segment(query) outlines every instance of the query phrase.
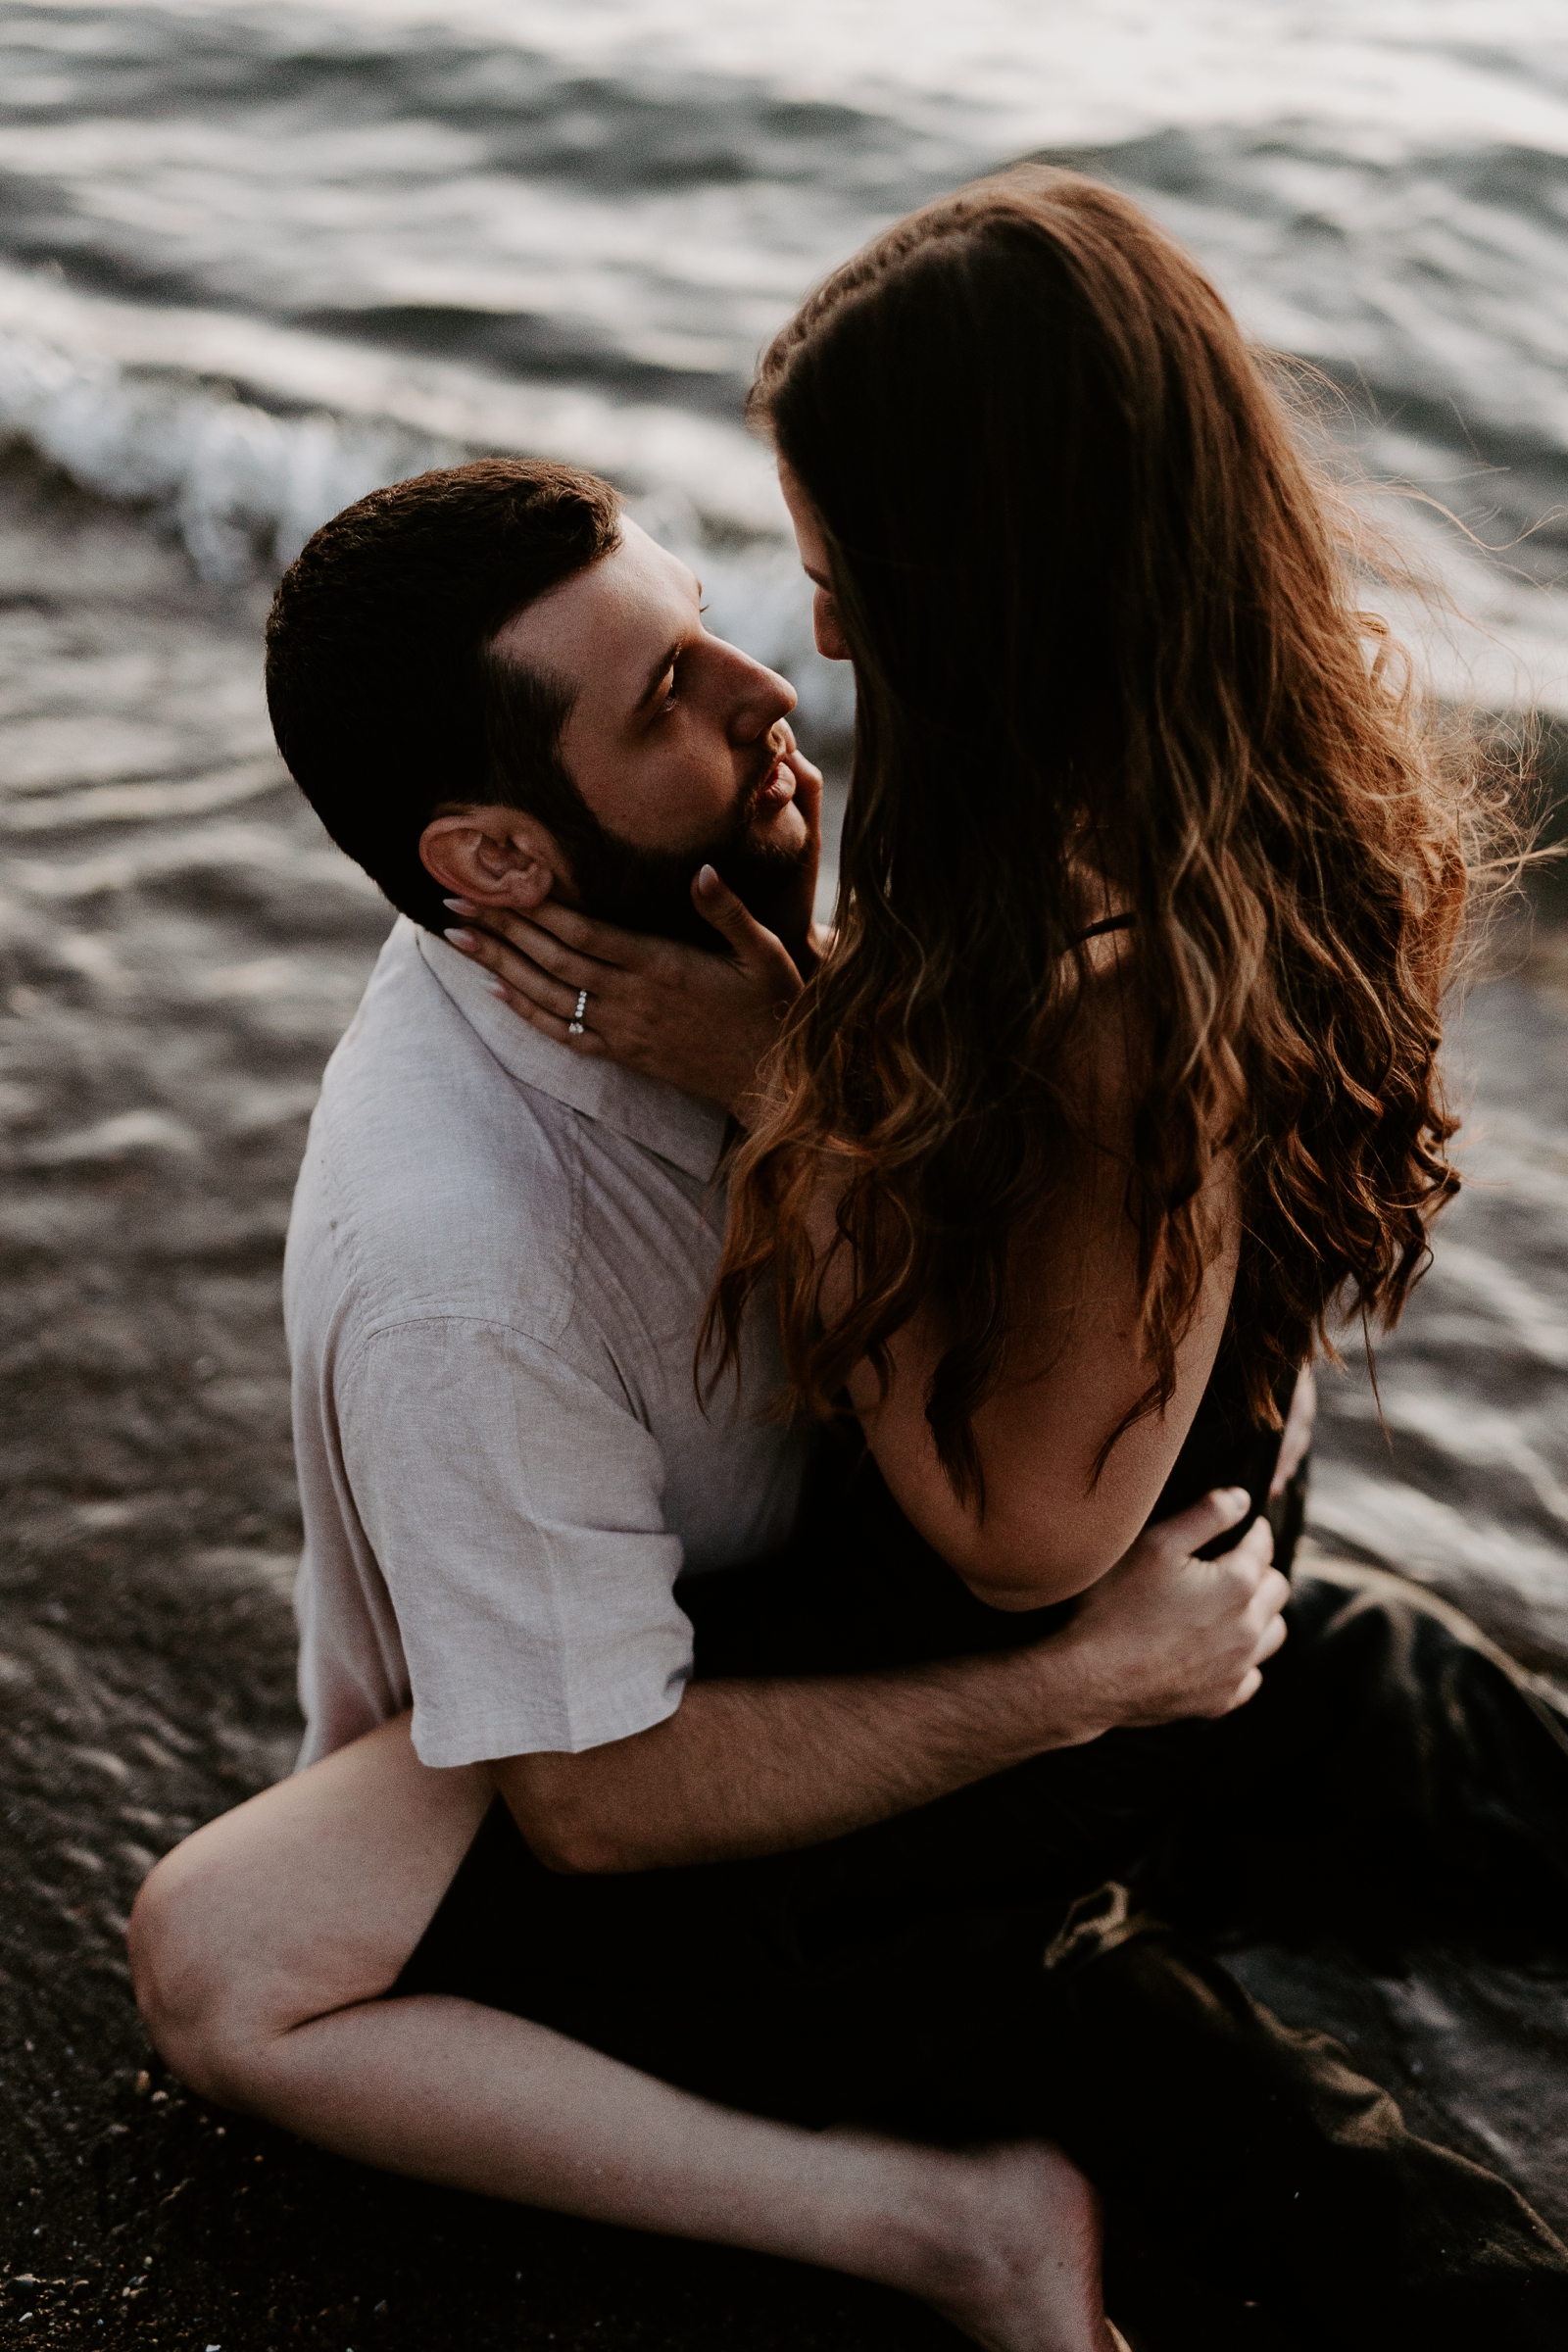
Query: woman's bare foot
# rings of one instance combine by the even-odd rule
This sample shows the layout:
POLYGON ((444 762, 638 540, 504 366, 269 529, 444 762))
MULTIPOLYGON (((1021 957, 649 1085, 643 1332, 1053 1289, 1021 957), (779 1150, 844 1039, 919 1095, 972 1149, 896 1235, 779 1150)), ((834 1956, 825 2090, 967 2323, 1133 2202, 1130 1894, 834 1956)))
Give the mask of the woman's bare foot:
POLYGON ((961 2238, 954 2244, 955 2275, 925 2299, 988 2352, 1108 2352, 1112 2340, 1105 2327, 1101 2275, 1102 2230, 1099 2198, 1088 2180, 1057 2148, 1043 2142, 1021 2142, 967 2152, 960 2160, 970 2176, 959 2187, 961 2238))
POLYGON ((1025 2140, 953 2153, 927 2151, 925 2214, 909 2258, 882 2275, 930 2305, 988 2352, 1111 2352, 1116 2339, 1107 2326, 1102 2301, 1100 2202, 1092 2185, 1059 2150, 1046 2142, 1025 2140))

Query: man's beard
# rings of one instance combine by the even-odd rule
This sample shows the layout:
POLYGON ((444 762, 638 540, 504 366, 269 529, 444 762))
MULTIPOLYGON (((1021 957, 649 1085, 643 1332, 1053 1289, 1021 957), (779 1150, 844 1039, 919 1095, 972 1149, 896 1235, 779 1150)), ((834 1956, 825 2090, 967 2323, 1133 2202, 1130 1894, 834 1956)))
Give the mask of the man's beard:
POLYGON ((694 877, 709 862, 760 924, 784 937, 794 952, 803 926, 802 871, 810 854, 808 843, 790 851, 758 837, 754 808, 760 786, 745 787, 724 829, 706 843, 681 853, 646 849, 610 830, 584 806, 568 851, 584 912, 633 931, 683 942, 712 953, 727 953, 727 941, 700 913, 691 896, 694 877))

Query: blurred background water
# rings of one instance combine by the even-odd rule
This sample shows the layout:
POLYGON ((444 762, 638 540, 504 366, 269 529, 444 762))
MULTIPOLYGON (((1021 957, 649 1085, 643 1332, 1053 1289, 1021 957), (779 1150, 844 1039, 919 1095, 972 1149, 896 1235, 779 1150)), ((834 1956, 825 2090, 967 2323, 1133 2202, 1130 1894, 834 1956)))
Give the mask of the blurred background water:
MULTIPOLYGON (((258 692, 255 620, 271 579, 320 519, 385 478, 495 447, 562 454, 612 473, 652 527, 701 563, 717 626, 797 679, 803 734, 838 768, 849 715, 847 673, 818 661, 770 466, 739 420, 756 350, 807 287, 881 223, 941 189, 1024 153, 1076 162, 1134 193, 1193 248, 1258 337, 1319 369, 1318 412, 1368 478, 1431 494, 1463 528, 1411 498, 1377 502, 1454 602, 1450 618, 1397 608, 1443 692, 1490 708, 1568 715, 1568 28, 1554 0, 1188 0, 978 1, 958 13, 882 0, 577 0, 561 7, 378 0, 0 7, 0 426, 11 446, 3 825, 14 837, 3 914, 24 998, 6 1116, 19 1166, 51 1173, 26 1189, 23 1227, 63 1217, 75 1170, 181 1168, 202 1200, 220 1139, 280 1135, 280 1184, 321 1057, 352 1004, 383 912, 280 783, 258 692), (56 1099, 90 1045, 97 1093, 56 1099)), ((1318 1486, 1324 1526, 1388 1557, 1501 1559, 1557 1593, 1568 1553, 1568 1426, 1555 1381, 1564 1368, 1561 967, 1546 937, 1534 967, 1473 1007, 1491 1088, 1478 1141, 1492 1189, 1454 1220, 1421 1325, 1444 1367, 1430 1376, 1403 1342, 1383 1400, 1425 1506, 1395 1491, 1369 1390, 1341 1395, 1342 1451, 1318 1486), (1455 1365, 1485 1329, 1480 1390, 1455 1408, 1455 1365)))
MULTIPOLYGON (((6 1781, 0 2048, 22 2198, 68 2164, 74 2126, 131 2046, 119 1930, 138 1876, 173 1837, 287 1766, 294 1739, 288 1592, 298 1544, 276 1275, 290 1190, 321 1063, 353 1008, 388 910, 323 838, 275 762, 260 692, 258 624, 275 573, 321 518, 384 479, 495 448, 563 455, 611 474, 651 528, 701 563, 715 625, 797 679, 803 734, 843 781, 847 678, 818 660, 770 468, 739 421, 756 351, 805 289, 884 221, 961 179, 1026 154, 1078 164, 1136 195, 1197 253, 1257 337, 1318 369, 1323 424, 1368 477, 1441 502, 1376 501, 1454 605, 1446 618, 1395 601, 1445 696, 1568 721, 1568 22, 1558 0, 793 0, 108 1, 0 6, 0 1262, 4 1271, 0 1699, 6 1781)), ((1435 1268, 1381 1362, 1381 1414, 1364 1371, 1329 1383, 1313 1518, 1318 1541, 1427 1578, 1539 1668, 1568 1682, 1568 936, 1545 900, 1535 931, 1515 923, 1453 1034, 1473 1185, 1444 1227, 1435 1268)), ((1535 2089, 1501 2122, 1461 2066, 1443 2129, 1526 2172, 1535 2089)))
MULTIPOLYGON (((1044 152, 1101 172, 1139 196, 1199 254, 1257 336, 1317 363, 1348 397, 1342 418, 1374 468, 1424 484, 1495 541, 1533 527, 1522 570, 1555 579, 1568 434, 1568 45, 1558 9, 1522 0, 1187 0, 1159 8, 1139 0, 973 0, 958 12, 884 0, 575 0, 559 7, 339 0, 337 5, 102 5, 0 9, 0 421, 91 489, 137 503, 180 534, 204 579, 224 583, 286 560, 322 517, 390 475, 480 448, 547 448, 614 473, 662 526, 723 550, 722 611, 736 634, 804 669, 810 714, 843 716, 842 691, 804 658, 799 597, 778 561, 777 494, 737 419, 757 350, 804 289, 885 220, 956 182, 1023 154, 1044 152)), ((1493 701, 1530 690, 1557 709, 1568 695, 1568 603, 1498 574, 1478 591, 1484 616, 1511 623, 1483 679, 1493 701)))

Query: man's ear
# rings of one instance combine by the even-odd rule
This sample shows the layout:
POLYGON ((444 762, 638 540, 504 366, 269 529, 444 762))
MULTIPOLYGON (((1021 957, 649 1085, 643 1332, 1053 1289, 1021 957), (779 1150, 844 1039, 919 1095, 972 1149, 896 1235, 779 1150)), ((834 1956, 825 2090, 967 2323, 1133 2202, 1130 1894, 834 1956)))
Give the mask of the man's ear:
POLYGON ((577 902, 568 863, 552 834, 534 818, 514 808, 499 806, 472 806, 436 816, 425 828, 418 843, 421 862, 444 891, 482 906, 505 906, 527 913, 552 895, 567 905, 577 902))

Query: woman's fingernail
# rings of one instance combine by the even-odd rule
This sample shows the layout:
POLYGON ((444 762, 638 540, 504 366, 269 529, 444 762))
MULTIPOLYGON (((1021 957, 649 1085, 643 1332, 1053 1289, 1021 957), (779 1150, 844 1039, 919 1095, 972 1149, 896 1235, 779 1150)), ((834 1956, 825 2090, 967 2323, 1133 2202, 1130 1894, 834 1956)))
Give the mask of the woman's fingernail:
POLYGON ((710 894, 719 886, 719 878, 711 863, 705 863, 700 870, 698 877, 698 887, 705 895, 710 894))
POLYGON ((471 952, 478 946, 473 934, 463 928, 451 928, 444 932, 445 939, 463 952, 471 952))
POLYGON ((1226 1508, 1238 1511, 1248 1504, 1250 1499, 1250 1491, 1244 1488, 1234 1487, 1223 1492, 1222 1500, 1226 1508))

